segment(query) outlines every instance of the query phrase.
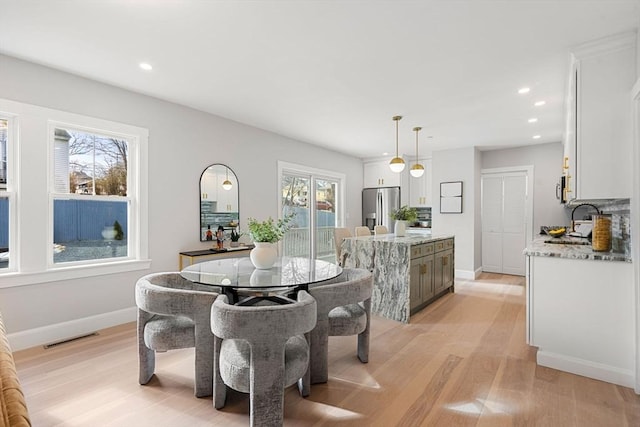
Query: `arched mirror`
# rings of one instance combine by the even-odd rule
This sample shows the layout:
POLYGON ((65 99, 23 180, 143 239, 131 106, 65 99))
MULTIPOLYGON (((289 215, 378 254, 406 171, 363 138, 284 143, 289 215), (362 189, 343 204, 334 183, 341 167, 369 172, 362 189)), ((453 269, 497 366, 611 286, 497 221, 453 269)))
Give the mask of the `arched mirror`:
POLYGON ((234 172, 227 166, 223 164, 212 164, 205 169, 202 174, 200 180, 200 241, 215 240, 215 234, 219 226, 223 227, 226 233, 228 233, 239 224, 239 194, 238 181, 234 172))

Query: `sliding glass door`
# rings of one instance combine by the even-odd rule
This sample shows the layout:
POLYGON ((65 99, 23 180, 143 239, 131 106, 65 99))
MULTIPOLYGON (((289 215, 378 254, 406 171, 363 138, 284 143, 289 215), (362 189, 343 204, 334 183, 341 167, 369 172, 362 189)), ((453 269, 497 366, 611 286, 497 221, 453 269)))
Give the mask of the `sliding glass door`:
POLYGON ((279 167, 281 187, 281 212, 283 216, 290 214, 294 215, 293 227, 287 233, 283 240, 282 254, 286 256, 300 256, 326 260, 332 262, 336 262, 333 234, 335 228, 343 223, 342 192, 344 175, 283 163, 279 167))

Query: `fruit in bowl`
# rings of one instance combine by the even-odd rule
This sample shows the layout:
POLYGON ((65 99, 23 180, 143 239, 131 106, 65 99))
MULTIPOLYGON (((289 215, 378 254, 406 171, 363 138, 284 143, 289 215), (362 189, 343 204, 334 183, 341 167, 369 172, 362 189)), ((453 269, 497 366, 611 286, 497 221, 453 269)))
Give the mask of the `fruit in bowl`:
POLYGON ((563 236, 566 232, 566 228, 564 227, 560 228, 558 228, 550 229, 546 231, 549 236, 554 237, 559 237, 563 236))

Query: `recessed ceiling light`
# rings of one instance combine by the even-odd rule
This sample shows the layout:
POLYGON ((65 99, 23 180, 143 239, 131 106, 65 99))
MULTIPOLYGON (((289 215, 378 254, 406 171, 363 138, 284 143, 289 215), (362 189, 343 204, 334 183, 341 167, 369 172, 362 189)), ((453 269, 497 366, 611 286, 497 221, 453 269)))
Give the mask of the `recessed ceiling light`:
POLYGON ((534 134, 533 139, 540 139, 541 137, 541 135, 535 135, 534 134))
POLYGON ((542 106, 546 104, 546 101, 540 100, 542 101, 538 101, 534 103, 534 106, 542 106))
POLYGON ((522 87, 524 88, 520 88, 518 91, 519 94, 525 94, 530 92, 530 88, 526 87, 522 87))
POLYGON ((532 118, 528 119, 528 122, 530 123, 534 123, 538 121, 538 119, 536 118, 532 118))
POLYGON ((383 152, 382 155, 385 156, 389 155, 389 153, 387 152, 383 152))
POLYGON ((142 70, 149 71, 150 71, 154 68, 148 63, 143 62, 139 64, 139 66, 142 70))

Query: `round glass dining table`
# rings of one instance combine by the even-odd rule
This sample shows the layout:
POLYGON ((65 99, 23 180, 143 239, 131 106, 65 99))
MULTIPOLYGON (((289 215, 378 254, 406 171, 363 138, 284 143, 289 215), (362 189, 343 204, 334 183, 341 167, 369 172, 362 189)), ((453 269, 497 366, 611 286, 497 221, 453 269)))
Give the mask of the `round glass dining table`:
POLYGON ((262 298, 279 298, 283 294, 291 294, 301 290, 308 290, 309 285, 333 279, 342 273, 342 268, 337 264, 321 260, 304 257, 279 257, 274 266, 269 269, 255 269, 249 257, 238 257, 207 261, 191 265, 183 269, 180 274, 184 278, 196 283, 220 287, 233 303, 238 303, 242 296, 262 298))

